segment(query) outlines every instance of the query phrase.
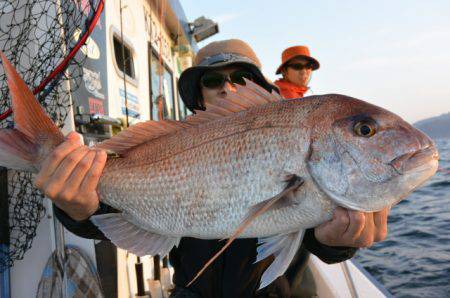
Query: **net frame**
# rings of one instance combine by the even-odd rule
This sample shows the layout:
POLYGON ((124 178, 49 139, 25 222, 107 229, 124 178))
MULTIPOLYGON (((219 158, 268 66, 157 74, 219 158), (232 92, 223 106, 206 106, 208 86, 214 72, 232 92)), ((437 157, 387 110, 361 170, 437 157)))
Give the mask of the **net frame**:
MULTIPOLYGON (((77 54, 97 25, 105 4, 104 0, 9 0, 0 2, 0 49, 8 58, 17 69, 29 86, 37 86, 32 91, 48 114, 58 126, 62 128, 71 108, 70 94, 80 86, 82 75, 82 66, 86 56, 77 54), (81 36, 78 40, 75 36, 81 36)), ((44 196, 34 187, 31 174, 14 171, 8 171, 8 194, 9 218, 6 222, 9 233, 9 243, 0 246, 0 273, 12 266, 16 260, 23 259, 26 252, 31 248, 38 224, 46 212, 43 202, 44 196)), ((6 77, 0 66, 0 128, 6 128, 13 127, 13 120, 6 77)))

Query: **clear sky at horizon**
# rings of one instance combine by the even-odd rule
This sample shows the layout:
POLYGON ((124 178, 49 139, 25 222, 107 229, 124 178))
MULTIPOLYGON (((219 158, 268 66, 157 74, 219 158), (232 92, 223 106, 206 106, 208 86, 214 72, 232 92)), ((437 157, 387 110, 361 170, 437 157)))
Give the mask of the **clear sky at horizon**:
POLYGON ((417 0, 381 1, 297 1, 293 0, 276 2, 267 0, 227 1, 180 0, 190 22, 202 15, 219 22, 220 33, 200 43, 201 47, 212 41, 233 38, 238 38, 247 42, 252 46, 262 62, 264 74, 272 80, 276 79, 275 71, 280 62, 282 50, 289 46, 301 44, 309 46, 313 55, 321 62, 321 68, 314 74, 310 85, 314 94, 339 93, 359 98, 391 110, 411 122, 450 112, 450 1, 421 1, 417 0))

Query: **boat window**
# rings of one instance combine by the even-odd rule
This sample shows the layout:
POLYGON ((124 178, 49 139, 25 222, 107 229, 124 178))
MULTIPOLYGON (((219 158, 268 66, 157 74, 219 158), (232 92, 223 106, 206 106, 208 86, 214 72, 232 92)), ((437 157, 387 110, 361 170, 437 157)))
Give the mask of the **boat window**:
POLYGON ((174 95, 173 77, 172 73, 165 64, 161 65, 158 57, 153 51, 150 58, 151 90, 151 110, 152 120, 172 119, 176 120, 175 111, 175 100, 174 95))
POLYGON ((114 36, 113 39, 114 47, 114 51, 117 67, 128 76, 134 79, 135 77, 134 61, 133 60, 132 50, 125 44, 121 42, 118 38, 114 36), (123 49, 123 55, 122 52, 122 47, 123 49))

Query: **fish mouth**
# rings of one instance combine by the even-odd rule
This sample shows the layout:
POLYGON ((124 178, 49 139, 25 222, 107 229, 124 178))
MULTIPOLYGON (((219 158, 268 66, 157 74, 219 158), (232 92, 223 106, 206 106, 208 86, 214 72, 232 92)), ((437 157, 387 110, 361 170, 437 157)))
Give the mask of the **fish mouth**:
POLYGON ((389 163, 395 170, 398 174, 402 175, 409 172, 419 170, 424 167, 424 170, 439 160, 439 153, 437 149, 434 145, 430 145, 417 151, 404 154, 394 159, 389 163))

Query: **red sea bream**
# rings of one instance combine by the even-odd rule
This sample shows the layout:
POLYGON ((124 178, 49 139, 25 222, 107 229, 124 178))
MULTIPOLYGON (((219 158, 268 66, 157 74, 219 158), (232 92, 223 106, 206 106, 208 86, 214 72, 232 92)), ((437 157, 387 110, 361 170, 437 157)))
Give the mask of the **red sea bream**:
MULTIPOLYGON (((322 95, 301 99, 283 100, 275 94, 271 94, 251 82, 240 87, 218 106, 210 106, 185 121, 151 121, 137 124, 98 146, 116 153, 121 157, 108 159, 98 187, 100 201, 117 208, 122 213, 95 216, 91 219, 115 244, 138 255, 155 254, 164 255, 185 236, 210 239, 245 237, 259 238, 258 261, 272 254, 277 257, 262 277, 261 287, 265 286, 285 271, 301 242, 304 230, 318 225, 330 219, 336 206, 363 211, 377 211, 397 203, 434 175, 438 166, 438 152, 432 140, 393 113, 363 101, 342 95, 322 95)), ((36 172, 40 169, 40 162, 65 139, 40 106, 28 88, 4 56, 2 56, 10 87, 16 128, 0 130, 0 164, 5 167, 36 172)))

